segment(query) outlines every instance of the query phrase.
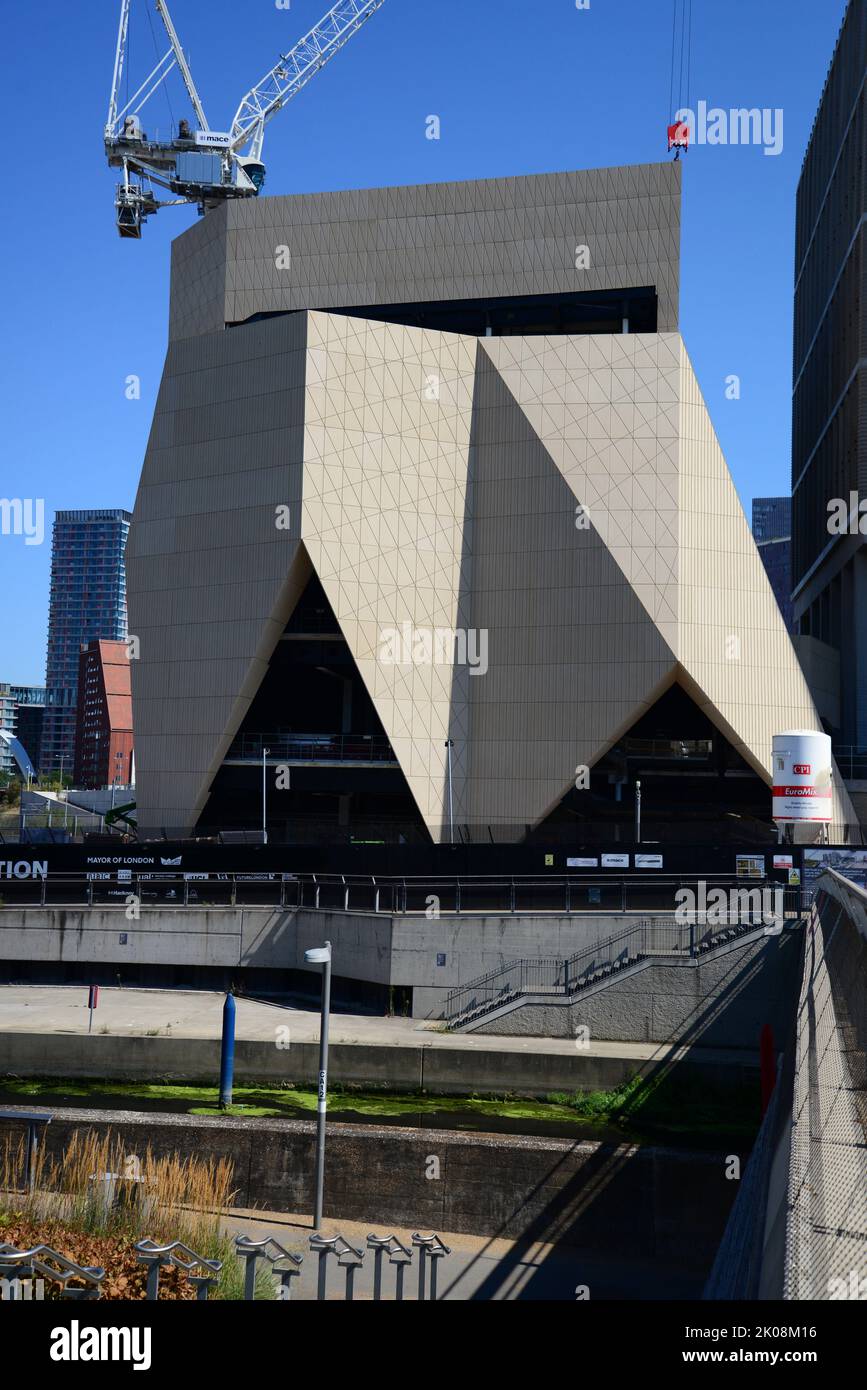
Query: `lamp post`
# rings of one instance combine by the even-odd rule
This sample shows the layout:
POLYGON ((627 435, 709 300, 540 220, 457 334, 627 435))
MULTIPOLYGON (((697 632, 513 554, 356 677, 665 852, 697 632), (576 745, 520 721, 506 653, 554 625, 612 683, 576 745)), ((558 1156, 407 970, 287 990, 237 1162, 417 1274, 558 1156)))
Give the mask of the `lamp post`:
POLYGON ((266 778, 266 760, 270 749, 263 744, 262 777, 262 818, 263 844, 267 845, 268 841, 267 826, 266 778))
POLYGON ((453 740, 447 738, 445 745, 447 752, 447 770, 448 792, 449 827, 450 837, 450 843, 454 844, 453 821, 452 771, 452 754, 453 740))
POLYGON ((325 1133, 327 1101, 328 1026, 329 1022, 331 977, 331 943, 327 940, 323 946, 305 951, 305 962, 312 965, 321 964, 323 968, 321 1007, 320 1040, 315 1167, 314 1231, 320 1231, 322 1223, 323 1211, 325 1144, 325 1133))

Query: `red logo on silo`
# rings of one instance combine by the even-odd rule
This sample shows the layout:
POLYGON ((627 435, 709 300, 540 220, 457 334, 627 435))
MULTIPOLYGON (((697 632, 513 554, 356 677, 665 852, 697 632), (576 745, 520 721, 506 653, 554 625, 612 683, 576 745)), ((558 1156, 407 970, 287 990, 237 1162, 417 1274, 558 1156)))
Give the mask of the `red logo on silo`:
POLYGON ((793 764, 793 775, 803 775, 807 776, 811 774, 811 764, 793 764))

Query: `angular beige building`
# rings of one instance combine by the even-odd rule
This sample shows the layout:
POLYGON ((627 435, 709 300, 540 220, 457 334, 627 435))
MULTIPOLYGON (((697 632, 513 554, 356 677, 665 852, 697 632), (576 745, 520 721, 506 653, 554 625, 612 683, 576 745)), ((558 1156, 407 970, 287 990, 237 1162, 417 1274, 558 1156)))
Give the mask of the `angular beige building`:
MULTIPOLYGON (((636 781, 641 781, 645 838, 770 839, 770 742, 775 731, 821 726, 739 502, 678 329, 680 164, 668 164, 500 180, 240 201, 212 213, 173 245, 171 340, 127 550, 130 631, 140 640, 133 678, 140 832, 256 828, 264 812, 272 840, 620 842, 631 839, 636 781)), ((841 782, 832 839, 843 841, 854 818, 841 782)))

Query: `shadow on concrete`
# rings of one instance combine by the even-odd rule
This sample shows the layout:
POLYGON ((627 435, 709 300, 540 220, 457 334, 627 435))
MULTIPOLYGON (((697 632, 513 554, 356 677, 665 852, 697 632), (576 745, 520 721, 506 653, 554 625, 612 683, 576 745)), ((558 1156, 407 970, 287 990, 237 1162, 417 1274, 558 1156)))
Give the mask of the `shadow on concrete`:
MULTIPOLYGON (((592 1146, 576 1143, 570 1153, 561 1157, 490 1239, 488 1250, 498 1237, 515 1241, 468 1297, 484 1301, 495 1299, 577 1299, 579 1285, 589 1285, 589 1298, 656 1299, 700 1297, 738 1188, 729 1161, 736 1155, 743 1173, 752 1143, 742 1141, 717 1152, 605 1144, 586 1154, 576 1172, 574 1159, 592 1146)), ((651 1101, 676 1103, 679 1092, 693 1093, 703 1065, 683 1056, 683 1049, 703 1043, 728 1011, 741 1010, 745 1028, 754 1011, 743 1003, 759 998, 772 970, 778 995, 774 1024, 787 1037, 797 1005, 797 976, 803 937, 790 932, 745 962, 736 950, 712 1000, 697 1007, 674 1043, 661 1045, 657 1056, 641 1068, 641 1083, 627 1098, 618 1119, 639 1128, 651 1101), (775 943, 791 950, 789 989, 781 988, 775 943)), ((744 1085, 758 1056, 759 1028, 752 1037, 744 1036, 744 1066, 731 1081, 744 1085)), ((441 1297, 457 1297, 466 1271, 443 1290, 441 1297)), ((760 1118, 759 1077, 754 1071, 756 1129, 760 1118)), ((733 1107, 743 1103, 735 1085, 731 1086, 733 1107)), ((682 1128, 688 1132, 691 1114, 685 1109, 682 1128)))

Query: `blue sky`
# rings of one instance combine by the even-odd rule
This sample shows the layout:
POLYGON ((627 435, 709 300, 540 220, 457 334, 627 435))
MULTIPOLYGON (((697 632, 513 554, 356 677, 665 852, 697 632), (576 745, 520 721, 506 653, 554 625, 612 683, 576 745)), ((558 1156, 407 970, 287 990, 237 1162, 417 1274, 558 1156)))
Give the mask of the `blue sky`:
MULTIPOLYGON (((104 163, 102 143, 120 0, 48 1, 5 8, 5 61, 0 106, 8 140, 4 217, 0 221, 5 317, 1 351, 6 443, 0 467, 0 497, 44 497, 47 539, 40 547, 0 534, 0 680, 40 684, 44 677, 51 523, 55 509, 133 505, 165 351, 170 241, 195 219, 195 210, 169 208, 147 224, 142 242, 121 241, 114 230, 114 173, 104 163), (141 377, 141 400, 127 401, 124 382, 131 373, 141 377)), ((564 0, 388 0, 367 26, 269 127, 265 150, 269 194, 529 173, 664 160, 671 71, 672 0, 590 0, 589 10, 564 0), (441 116, 441 140, 424 138, 429 114, 441 116)), ((784 144, 778 157, 752 146, 695 146, 685 159, 681 300, 682 331, 742 501, 789 490, 794 198, 803 155, 845 8, 845 0, 693 0, 690 103, 784 109, 784 144), (726 400, 725 381, 731 373, 741 378, 741 399, 726 400)), ((292 0, 288 10, 271 0, 170 0, 212 128, 226 129, 241 97, 327 9, 329 0, 292 0)), ((156 62, 149 15, 161 54, 167 45, 151 0, 133 0, 131 92, 156 62)), ((148 104, 146 128, 168 124, 170 107, 160 93, 148 104)), ((188 115, 184 91, 175 80, 170 87, 171 114, 188 115)))

